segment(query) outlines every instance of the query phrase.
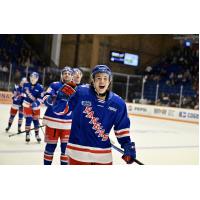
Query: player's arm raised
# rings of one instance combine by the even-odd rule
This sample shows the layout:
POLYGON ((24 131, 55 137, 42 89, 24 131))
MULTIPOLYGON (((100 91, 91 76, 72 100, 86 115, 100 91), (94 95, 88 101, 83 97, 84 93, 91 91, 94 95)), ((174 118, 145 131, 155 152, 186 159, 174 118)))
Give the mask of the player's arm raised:
POLYGON ((57 94, 57 99, 55 105, 53 107, 53 112, 58 115, 63 115, 69 112, 69 104, 68 104, 71 98, 76 92, 76 84, 72 82, 69 82, 69 83, 62 85, 64 86, 60 88, 57 94))

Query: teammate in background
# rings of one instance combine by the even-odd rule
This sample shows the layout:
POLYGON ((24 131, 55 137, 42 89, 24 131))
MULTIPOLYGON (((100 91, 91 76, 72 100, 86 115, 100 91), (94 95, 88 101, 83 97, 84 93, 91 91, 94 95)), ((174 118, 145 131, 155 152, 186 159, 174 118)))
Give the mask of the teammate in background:
POLYGON ((81 85, 81 80, 83 75, 82 71, 78 68, 73 68, 73 81, 75 82, 77 86, 81 85))
POLYGON ((24 78, 22 78, 19 85, 15 85, 13 93, 12 102, 13 100, 12 105, 10 111, 10 115, 8 125, 9 126, 5 129, 7 133, 11 127, 12 124, 15 117, 18 111, 18 133, 21 133, 21 127, 23 119, 23 108, 22 104, 23 102, 22 89, 25 82, 26 84, 27 80, 24 76, 24 78))
MULTIPOLYGON (((66 108, 73 111, 71 132, 67 148, 67 153, 69 157, 69 164, 74 165, 107 165, 112 164, 112 160, 111 143, 109 137, 109 133, 114 125, 114 131, 118 141, 124 150, 124 154, 121 158, 128 164, 133 163, 136 157, 135 144, 131 141, 129 133, 130 123, 127 112, 126 105, 123 99, 116 94, 110 91, 110 86, 112 77, 110 68, 105 65, 98 65, 93 68, 91 76, 92 80, 91 85, 83 85, 78 87, 75 93, 68 98, 68 103, 66 104, 66 108)), ((66 93, 66 96, 69 96, 68 88, 71 86, 63 86, 64 88, 59 92, 66 93)), ((54 112, 62 112, 58 107, 54 112)))
POLYGON ((54 153, 58 142, 59 137, 60 139, 60 149, 61 147, 60 164, 63 165, 67 165, 68 163, 68 158, 66 154, 66 148, 69 137, 71 126, 72 119, 71 112, 67 114, 63 113, 61 114, 57 114, 53 112, 54 107, 58 107, 57 106, 62 108, 62 102, 66 102, 67 101, 66 96, 59 93, 60 89, 64 86, 63 85, 67 83, 73 87, 77 86, 72 82, 73 75, 73 71, 71 67, 65 67, 61 72, 61 81, 51 83, 43 99, 45 104, 47 107, 47 109, 44 115, 43 122, 44 125, 46 125, 45 136, 45 142, 47 143, 45 148, 44 157, 44 165, 51 165, 53 160, 54 153))
POLYGON ((39 135, 39 124, 40 110, 40 106, 42 103, 43 94, 44 90, 43 91, 43 86, 38 83, 39 75, 37 72, 33 72, 30 76, 30 83, 25 83, 23 87, 23 91, 24 99, 23 103, 24 111, 24 115, 26 119, 25 125, 26 135, 25 141, 28 142, 30 142, 30 131, 32 120, 34 125, 35 131, 35 137, 38 143, 42 140, 41 139, 39 135))

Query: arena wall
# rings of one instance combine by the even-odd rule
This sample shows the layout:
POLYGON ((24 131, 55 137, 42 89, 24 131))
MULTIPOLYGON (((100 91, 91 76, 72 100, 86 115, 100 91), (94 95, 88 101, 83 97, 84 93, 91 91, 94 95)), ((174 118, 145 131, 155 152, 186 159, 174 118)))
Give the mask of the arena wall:
POLYGON ((182 122, 198 124, 199 122, 199 110, 185 109, 170 107, 165 107, 148 105, 136 104, 130 103, 126 103, 129 115, 145 117, 161 119, 169 120, 174 121, 178 121, 182 122))
MULTIPOLYGON (((169 120, 176 121, 191 123, 198 124, 199 122, 199 110, 186 109, 170 107, 165 107, 149 105, 136 104, 132 103, 126 103, 128 112, 129 115, 136 116, 146 117, 153 118, 169 120)), ((11 104, 12 102, 12 92, 10 92, 0 91, 0 104, 11 104)))
POLYGON ((12 96, 13 96, 12 92, 10 92, 0 91, 0 104, 11 104, 12 102, 12 96))

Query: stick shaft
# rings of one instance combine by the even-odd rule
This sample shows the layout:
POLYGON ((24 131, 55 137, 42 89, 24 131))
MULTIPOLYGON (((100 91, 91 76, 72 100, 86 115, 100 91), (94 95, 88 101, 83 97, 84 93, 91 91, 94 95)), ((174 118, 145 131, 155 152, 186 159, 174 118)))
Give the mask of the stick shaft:
MULTIPOLYGON (((27 132, 25 131, 21 131, 23 132, 13 133, 15 134, 10 134, 9 137, 10 137, 21 134, 27 132)), ((38 128, 41 128, 45 126, 44 124, 43 126, 39 126, 38 128)), ((30 131, 33 130, 35 130, 35 128, 31 128, 33 129, 30 129, 30 131)))

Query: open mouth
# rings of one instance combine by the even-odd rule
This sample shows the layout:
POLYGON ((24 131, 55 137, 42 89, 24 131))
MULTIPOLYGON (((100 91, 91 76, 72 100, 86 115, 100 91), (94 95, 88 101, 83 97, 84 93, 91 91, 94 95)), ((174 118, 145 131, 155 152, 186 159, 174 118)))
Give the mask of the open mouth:
POLYGON ((99 86, 100 89, 104 89, 106 87, 104 86, 99 86))

